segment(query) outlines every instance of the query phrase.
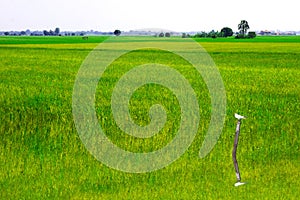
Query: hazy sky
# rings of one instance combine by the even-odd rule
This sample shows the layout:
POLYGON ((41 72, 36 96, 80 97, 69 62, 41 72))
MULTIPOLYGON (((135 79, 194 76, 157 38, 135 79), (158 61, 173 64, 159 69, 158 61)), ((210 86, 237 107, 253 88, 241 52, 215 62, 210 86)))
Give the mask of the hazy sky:
POLYGON ((293 30, 300 31, 300 14, 297 0, 272 1, 260 0, 155 0, 91 0, 1 0, 0 7, 0 31, 21 30, 29 29, 32 30, 53 30, 57 27, 60 27, 61 31, 68 30, 87 30, 110 31, 117 29, 124 31, 145 28, 162 28, 177 31, 202 31, 219 30, 226 25, 236 31, 238 22, 243 19, 247 20, 250 26, 251 30, 283 30, 281 31, 293 30))

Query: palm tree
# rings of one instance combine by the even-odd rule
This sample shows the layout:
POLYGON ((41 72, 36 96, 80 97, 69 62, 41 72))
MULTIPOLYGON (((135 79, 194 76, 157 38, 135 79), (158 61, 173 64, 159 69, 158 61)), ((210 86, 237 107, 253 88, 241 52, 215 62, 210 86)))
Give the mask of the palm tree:
POLYGON ((246 34, 248 29, 250 28, 247 21, 245 20, 241 20, 240 24, 238 24, 238 29, 239 29, 241 34, 245 35, 246 34))

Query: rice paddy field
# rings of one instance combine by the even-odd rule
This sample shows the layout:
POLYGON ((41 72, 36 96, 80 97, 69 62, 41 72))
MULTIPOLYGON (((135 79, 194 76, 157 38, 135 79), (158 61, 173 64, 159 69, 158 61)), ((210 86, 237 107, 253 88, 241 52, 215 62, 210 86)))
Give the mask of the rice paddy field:
MULTIPOLYGON (((73 88, 77 74, 84 60, 96 46, 108 37, 91 37, 87 40, 77 37, 0 37, 0 199, 297 199, 300 195, 300 49, 300 36, 290 36, 288 37, 258 37, 254 39, 236 40, 231 38, 203 39, 195 39, 207 52, 213 60, 221 75, 226 92, 226 116, 222 133, 212 151, 204 158, 199 158, 199 151, 208 128, 211 115, 211 99, 206 84, 190 63, 171 52, 159 49, 142 49, 129 52, 116 59, 103 74, 98 84, 95 97, 97 118, 108 138, 121 148, 133 152, 142 153, 155 151, 165 146, 174 138, 179 125, 181 110, 174 94, 167 88, 154 84, 147 84, 135 91, 130 100, 130 114, 135 123, 144 126, 150 123, 149 108, 154 104, 162 104, 166 110, 167 120, 162 130, 152 138, 141 139, 129 136, 118 128, 111 111, 111 95, 116 82, 129 70, 144 63, 155 62, 163 64, 175 69, 183 75, 194 90, 199 104, 200 120, 197 135, 189 148, 179 159, 160 170, 144 173, 126 173, 109 167, 100 162, 86 149, 77 132, 72 112, 72 100, 73 88), (248 117, 242 123, 237 155, 242 179, 247 184, 234 188, 236 180, 231 154, 233 146, 236 122, 234 116, 236 112, 248 117)), ((181 42, 185 40, 181 38, 161 39, 161 42, 181 42)), ((127 39, 151 42, 152 38, 132 38, 127 39)))

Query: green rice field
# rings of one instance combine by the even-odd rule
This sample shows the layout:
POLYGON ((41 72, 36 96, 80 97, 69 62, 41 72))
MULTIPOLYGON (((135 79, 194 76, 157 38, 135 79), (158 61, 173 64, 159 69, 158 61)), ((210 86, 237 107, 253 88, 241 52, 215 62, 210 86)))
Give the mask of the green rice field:
MULTIPOLYGON (((138 89, 133 95, 130 101, 130 113, 136 124, 143 126, 150 124, 149 109, 154 103, 164 105, 168 117, 164 128, 152 138, 142 139, 129 136, 118 128, 114 120, 111 109, 111 95, 115 84, 127 71, 142 63, 157 62, 175 69, 183 75, 194 90, 200 106, 200 120, 197 135, 189 148, 179 159, 162 169, 145 173, 127 173, 110 168, 97 160, 85 147, 78 135, 72 113, 72 100, 73 88, 77 74, 84 60, 93 49, 108 38, 92 36, 86 41, 79 37, 0 37, 0 199, 182 199, 296 199, 300 194, 300 36, 258 37, 254 39, 237 40, 232 38, 202 39, 195 39, 210 55, 220 72, 226 91, 227 102, 225 123, 220 138, 212 151, 204 158, 199 158, 199 151, 209 125, 211 112, 210 107, 211 101, 209 92, 203 79, 187 61, 171 52, 158 49, 140 49, 125 54, 115 60, 102 75, 95 94, 97 118, 108 138, 121 148, 133 152, 143 153, 158 150, 170 142, 174 138, 179 125, 181 111, 175 96, 170 90, 159 85, 149 84, 138 89), (236 125, 235 112, 248 117, 242 123, 237 155, 242 179, 247 184, 234 188, 236 180, 231 155, 236 125)), ((151 42, 155 38, 147 37, 131 37, 128 41, 134 40, 151 42)), ((184 42, 184 38, 165 38, 160 42, 184 42)))

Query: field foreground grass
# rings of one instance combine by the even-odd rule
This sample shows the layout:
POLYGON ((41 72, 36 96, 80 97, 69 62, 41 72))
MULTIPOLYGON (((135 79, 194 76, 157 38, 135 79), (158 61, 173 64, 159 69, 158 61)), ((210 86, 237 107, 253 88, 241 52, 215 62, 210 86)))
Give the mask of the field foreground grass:
MULTIPOLYGON (((227 116, 222 134, 213 150, 205 158, 200 159, 198 154, 209 124, 210 116, 210 97, 204 81, 188 62, 170 52, 156 49, 143 49, 127 53, 112 63, 99 81, 96 96, 96 109, 99 122, 111 140, 120 147, 132 152, 149 152, 161 148, 172 140, 177 129, 181 111, 174 94, 166 88, 153 84, 145 85, 134 93, 130 102, 130 114, 137 124, 146 125, 150 122, 148 111, 151 105, 158 103, 165 107, 168 119, 161 132, 150 139, 136 139, 125 134, 116 125, 111 112, 110 99, 113 87, 124 73, 142 63, 157 62, 170 66, 180 72, 189 82, 195 91, 200 107, 200 119, 198 132, 194 141, 186 153, 172 164, 158 171, 137 174, 126 173, 109 168, 95 159, 86 149, 79 138, 72 115, 72 95, 74 82, 79 69, 86 56, 102 41, 107 38, 95 38, 86 43, 73 37, 72 42, 61 39, 57 43, 50 39, 32 38, 19 42, 0 38, 0 122, 0 199, 7 199, 228 199, 296 199, 300 194, 300 143, 299 139, 300 117, 300 41, 295 38, 292 42, 274 38, 264 41, 260 37, 259 42, 233 42, 229 40, 198 40, 211 56, 219 70, 226 90, 227 106, 227 116), (236 112, 246 115, 247 119, 242 123, 238 155, 242 179, 248 184, 234 188, 235 176, 231 156, 236 121, 232 115, 236 112)), ((129 38, 133 40, 151 42, 151 38, 129 38)), ((177 43, 185 40, 176 38, 177 43)), ((163 38, 161 42, 169 42, 163 38)))

